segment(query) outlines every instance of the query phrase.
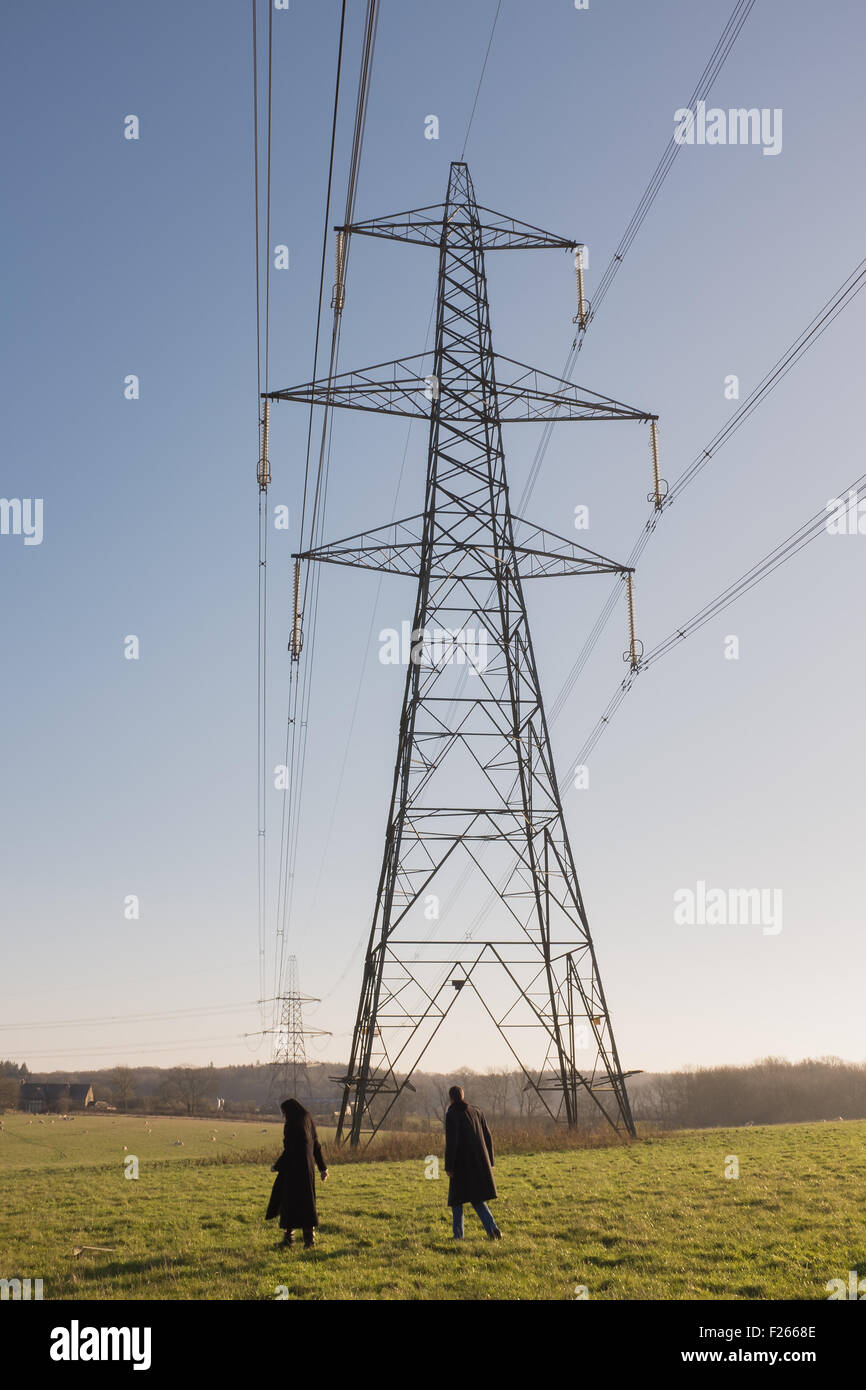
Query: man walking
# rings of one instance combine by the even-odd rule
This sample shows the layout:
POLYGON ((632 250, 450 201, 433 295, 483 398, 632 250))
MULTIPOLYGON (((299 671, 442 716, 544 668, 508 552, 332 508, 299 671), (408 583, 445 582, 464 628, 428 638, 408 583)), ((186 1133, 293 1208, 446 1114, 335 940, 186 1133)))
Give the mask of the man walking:
POLYGON ((468 1202, 472 1205, 490 1239, 501 1240, 501 1233, 486 1202, 497 1197, 493 1175, 494 1155, 492 1138, 483 1113, 465 1101, 463 1088, 453 1085, 449 1091, 450 1104, 445 1117, 446 1140, 445 1169, 450 1178, 448 1204, 452 1209, 454 1239, 464 1239, 463 1204, 468 1202))

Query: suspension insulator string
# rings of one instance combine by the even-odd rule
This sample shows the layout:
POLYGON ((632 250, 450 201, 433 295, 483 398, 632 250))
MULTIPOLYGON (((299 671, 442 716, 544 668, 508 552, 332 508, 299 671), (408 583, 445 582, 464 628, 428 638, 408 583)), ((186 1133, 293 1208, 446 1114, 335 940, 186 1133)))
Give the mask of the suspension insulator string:
POLYGON ((293 620, 291 639, 289 648, 292 660, 296 662, 299 658, 303 644, 302 617, 300 610, 300 576, 301 560, 296 558, 294 568, 294 587, 293 620))
POLYGON ((260 454, 257 472, 258 482, 260 491, 266 492, 271 480, 269 457, 269 411, 270 401, 266 398, 263 403, 263 411, 260 423, 260 454))
POLYGON ((666 480, 660 477, 658 435, 658 422, 655 418, 650 421, 650 445, 652 457, 653 477, 653 491, 647 495, 647 500, 651 502, 656 510, 660 511, 663 507, 668 491, 668 484, 666 480))
POLYGON ((623 654, 623 659, 628 662, 632 672, 638 672, 644 651, 643 644, 636 638, 635 627, 634 599, 633 586, 633 575, 632 571, 627 571, 625 576, 626 580, 629 628, 629 650, 623 654))
POLYGON ((345 301, 344 273, 345 269, 345 234, 342 230, 337 232, 335 256, 335 282, 332 293, 331 307, 337 315, 341 314, 345 301))
POLYGON ((585 332, 589 319, 590 307, 584 292, 584 265, 585 245, 579 245, 574 248, 574 261, 577 279, 577 312, 572 321, 577 324, 579 331, 585 332))

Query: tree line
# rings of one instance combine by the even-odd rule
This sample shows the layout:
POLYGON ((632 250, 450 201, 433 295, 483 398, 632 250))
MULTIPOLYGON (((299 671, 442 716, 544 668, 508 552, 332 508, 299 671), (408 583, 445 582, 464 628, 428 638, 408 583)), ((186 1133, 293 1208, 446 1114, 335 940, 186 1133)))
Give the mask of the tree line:
MULTIPOLYGON (((656 1128, 677 1129, 866 1118, 866 1063, 851 1063, 832 1057, 792 1061, 770 1057, 742 1066, 721 1066, 633 1076, 627 1084, 636 1121, 656 1128)), ((262 1063, 224 1067, 118 1067, 92 1072, 30 1073, 25 1064, 3 1059, 0 1063, 0 1109, 15 1109, 21 1081, 86 1081, 92 1084, 95 1098, 121 1111, 187 1115, 276 1116, 282 1095, 273 1088, 271 1066, 262 1063)), ((464 1068, 446 1074, 417 1072, 391 1112, 387 1128, 408 1130, 438 1128, 448 1104, 448 1088, 455 1083, 499 1126, 537 1124, 545 1120, 545 1108, 520 1071, 492 1068, 482 1073, 464 1068)), ((342 1096, 339 1065, 331 1063, 309 1063, 297 1086, 298 1096, 322 1123, 332 1124, 342 1096)), ((581 1095, 579 1123, 591 1129, 601 1118, 586 1094, 581 1095)))

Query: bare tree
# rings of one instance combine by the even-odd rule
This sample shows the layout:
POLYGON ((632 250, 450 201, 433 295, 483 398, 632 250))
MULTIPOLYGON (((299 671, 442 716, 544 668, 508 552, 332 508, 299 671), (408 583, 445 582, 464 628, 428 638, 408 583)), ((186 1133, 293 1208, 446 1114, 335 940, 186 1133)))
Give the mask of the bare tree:
POLYGON ((117 1066, 109 1074, 107 1079, 111 1094, 113 1103, 126 1113, 129 1103, 135 1093, 135 1075, 131 1068, 124 1066, 117 1066))
POLYGON ((193 1116, 198 1113, 204 1100, 215 1093, 216 1083, 212 1068, 195 1068, 187 1066, 172 1068, 166 1079, 165 1090, 166 1095, 181 1102, 185 1108, 187 1115, 193 1116))
POLYGON ((508 1097, 511 1086, 511 1072, 494 1068, 490 1068, 485 1079, 486 1083, 486 1089, 491 1116, 495 1118, 504 1117, 508 1110, 508 1097))
POLYGON ((543 1104, 536 1090, 522 1071, 515 1071, 510 1074, 510 1078, 514 1096, 517 1104, 517 1112, 521 1119, 530 1120, 539 1114, 544 1112, 543 1104))

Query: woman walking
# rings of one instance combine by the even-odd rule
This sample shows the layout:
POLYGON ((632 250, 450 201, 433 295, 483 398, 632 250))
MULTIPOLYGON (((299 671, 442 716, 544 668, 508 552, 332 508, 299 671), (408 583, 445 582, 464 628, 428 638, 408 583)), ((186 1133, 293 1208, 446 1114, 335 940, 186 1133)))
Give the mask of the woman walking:
POLYGON ((314 1246, 318 1218, 316 1206, 315 1171, 317 1166, 323 1182, 328 1178, 328 1172, 311 1115, 295 1098, 282 1101, 281 1107, 284 1117, 283 1152, 271 1170, 277 1173, 266 1214, 268 1221, 279 1215, 279 1223, 285 1232, 281 1245, 293 1246, 295 1228, 303 1231, 304 1249, 314 1246))

